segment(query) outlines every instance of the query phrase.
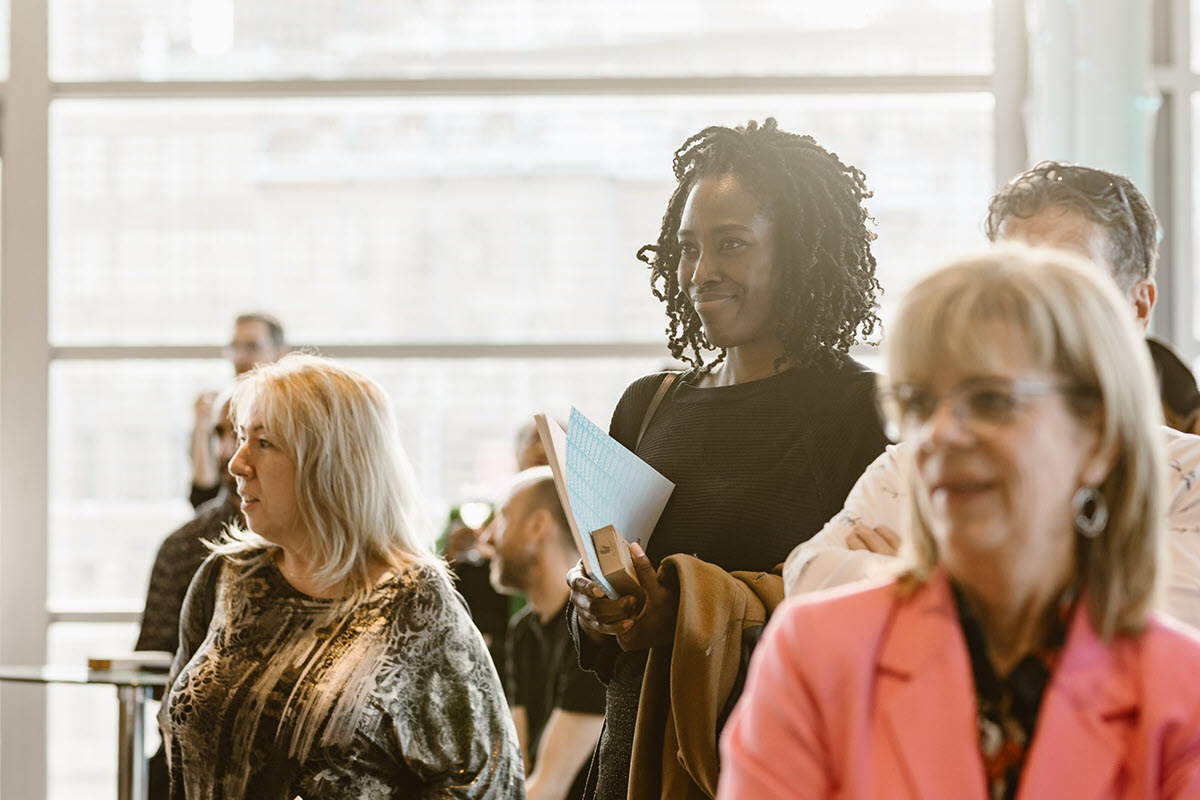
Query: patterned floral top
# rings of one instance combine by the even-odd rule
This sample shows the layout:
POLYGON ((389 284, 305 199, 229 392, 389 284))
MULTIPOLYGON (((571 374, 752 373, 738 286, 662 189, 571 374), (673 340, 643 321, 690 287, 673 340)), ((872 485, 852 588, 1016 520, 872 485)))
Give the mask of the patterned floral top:
POLYGON ((200 567, 185 602, 171 688, 160 713, 160 725, 170 733, 172 796, 200 800, 251 798, 255 800, 380 800, 396 798, 524 798, 523 764, 497 674, 480 636, 449 580, 426 566, 413 568, 380 584, 364 602, 343 613, 332 613, 337 603, 300 594, 285 581, 266 549, 242 564, 213 556, 200 567))
POLYGON ((1069 589, 1053 607, 1048 620, 1046 637, 1041 647, 1022 658, 1004 678, 997 675, 989 657, 982 628, 960 588, 951 583, 970 658, 977 700, 977 721, 980 747, 990 800, 1014 800, 1028 748, 1032 740, 1043 696, 1059 660, 1074 609, 1075 589, 1069 589))

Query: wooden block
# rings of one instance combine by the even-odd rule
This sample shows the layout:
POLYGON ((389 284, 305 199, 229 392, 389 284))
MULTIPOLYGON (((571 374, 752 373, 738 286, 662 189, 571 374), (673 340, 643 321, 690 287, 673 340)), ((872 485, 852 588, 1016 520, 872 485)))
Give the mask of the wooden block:
POLYGON ((172 664, 173 654, 165 651, 133 651, 129 652, 90 656, 88 660, 88 668, 98 670, 142 671, 151 672, 167 672, 172 664))
POLYGON ((629 544, 613 526, 610 525, 592 532, 591 536, 596 550, 599 571, 621 595, 640 593, 640 587, 629 550, 629 544))

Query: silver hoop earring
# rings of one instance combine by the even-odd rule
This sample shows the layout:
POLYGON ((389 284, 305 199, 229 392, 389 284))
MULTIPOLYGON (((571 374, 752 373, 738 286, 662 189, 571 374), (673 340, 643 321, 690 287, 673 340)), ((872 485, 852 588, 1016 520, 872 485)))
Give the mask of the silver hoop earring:
POLYGON ((1081 535, 1090 539, 1097 537, 1104 529, 1108 520, 1108 512, 1106 499, 1100 491, 1094 487, 1083 486, 1079 488, 1073 496, 1072 503, 1076 513, 1075 522, 1075 529, 1081 535))

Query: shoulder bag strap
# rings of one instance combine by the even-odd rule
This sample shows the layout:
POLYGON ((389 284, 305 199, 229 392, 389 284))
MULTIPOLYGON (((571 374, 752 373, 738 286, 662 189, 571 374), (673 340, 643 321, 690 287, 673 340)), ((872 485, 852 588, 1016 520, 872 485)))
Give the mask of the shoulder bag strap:
POLYGON ((650 402, 645 413, 635 444, 635 452, 639 445, 654 415, 672 384, 679 375, 675 372, 668 372, 664 378, 650 402))

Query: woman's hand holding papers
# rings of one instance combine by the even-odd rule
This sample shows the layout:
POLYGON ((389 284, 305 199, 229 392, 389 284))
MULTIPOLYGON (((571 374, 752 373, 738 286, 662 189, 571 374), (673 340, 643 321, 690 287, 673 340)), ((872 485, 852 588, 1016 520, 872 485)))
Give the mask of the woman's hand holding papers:
POLYGON ((570 592, 570 601, 575 607, 580 630, 595 642, 601 642, 606 635, 616 635, 625 631, 631 626, 641 604, 640 598, 634 595, 625 595, 614 600, 607 597, 600 585, 592 580, 583 567, 582 562, 578 562, 567 574, 567 581, 570 592))
POLYGON ((679 594, 659 581, 655 570, 639 545, 635 543, 630 546, 630 553, 642 592, 640 600, 640 611, 626 630, 617 635, 618 644, 626 651, 644 650, 653 647, 672 646, 679 604, 679 594))
POLYGON ((679 599, 676 593, 659 582, 655 570, 639 545, 634 544, 629 548, 641 589, 637 594, 624 595, 614 600, 608 598, 598 584, 591 580, 579 562, 567 573, 567 582, 571 592, 570 599, 576 610, 580 630, 594 641, 600 642, 606 634, 616 636, 619 645, 626 651, 642 650, 657 646, 671 645, 673 639, 679 599))

